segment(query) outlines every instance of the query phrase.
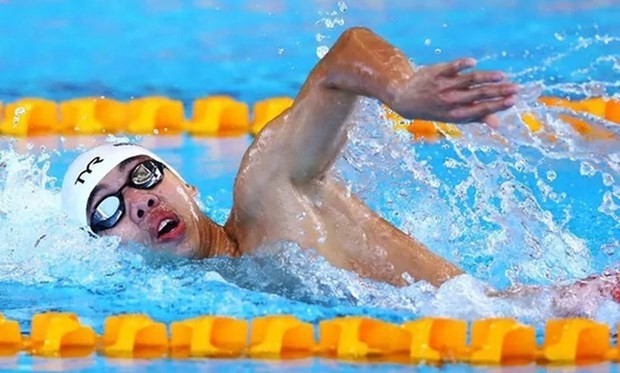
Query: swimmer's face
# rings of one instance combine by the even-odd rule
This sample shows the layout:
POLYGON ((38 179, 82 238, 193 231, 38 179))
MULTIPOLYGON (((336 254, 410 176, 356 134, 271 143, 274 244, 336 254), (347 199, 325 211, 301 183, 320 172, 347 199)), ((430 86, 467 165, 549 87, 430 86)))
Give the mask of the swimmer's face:
POLYGON ((199 247, 199 224, 201 212, 194 199, 196 191, 184 183, 172 172, 159 163, 145 156, 140 156, 124 161, 107 174, 95 188, 91 194, 87 208, 88 220, 91 227, 97 234, 119 236, 123 242, 133 242, 143 244, 155 249, 187 257, 191 257, 199 247))

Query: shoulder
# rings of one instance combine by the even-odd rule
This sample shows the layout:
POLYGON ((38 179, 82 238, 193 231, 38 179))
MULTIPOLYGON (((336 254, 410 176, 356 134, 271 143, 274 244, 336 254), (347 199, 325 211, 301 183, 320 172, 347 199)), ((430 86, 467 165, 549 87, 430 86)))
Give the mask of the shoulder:
POLYGON ((286 152, 279 131, 274 131, 271 127, 277 121, 274 121, 260 133, 256 137, 243 156, 234 182, 233 195, 233 208, 238 218, 249 218, 253 217, 271 203, 275 190, 282 188, 286 183, 290 183, 289 179, 285 177, 283 162, 286 162, 286 152))

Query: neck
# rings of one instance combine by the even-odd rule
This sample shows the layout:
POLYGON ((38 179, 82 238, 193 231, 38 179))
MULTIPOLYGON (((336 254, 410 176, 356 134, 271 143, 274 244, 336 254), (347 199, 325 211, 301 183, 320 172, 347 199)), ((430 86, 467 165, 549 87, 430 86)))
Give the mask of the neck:
POLYGON ((239 252, 237 242, 228 235, 223 227, 217 224, 206 217, 203 217, 199 225, 200 243, 200 247, 198 251, 198 258, 202 258, 220 256, 228 256, 235 257, 239 256, 239 252))

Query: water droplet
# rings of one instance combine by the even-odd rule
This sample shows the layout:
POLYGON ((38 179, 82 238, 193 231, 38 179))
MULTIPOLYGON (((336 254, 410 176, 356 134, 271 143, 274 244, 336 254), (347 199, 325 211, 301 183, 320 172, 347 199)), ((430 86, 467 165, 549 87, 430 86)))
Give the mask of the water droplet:
POLYGON ((335 18, 323 18, 318 21, 317 20, 317 24, 324 24, 325 27, 329 29, 333 29, 336 25, 340 26, 344 26, 345 22, 343 18, 333 17, 335 18))
POLYGON ((581 163, 580 168, 580 174, 584 176, 592 176, 596 173, 596 169, 589 163, 584 161, 584 162, 581 163))
POLYGON ((434 52, 436 53, 434 54, 441 54, 442 52, 443 51, 439 48, 436 48, 434 52))
POLYGON ((428 38, 424 41, 424 45, 426 46, 430 46, 431 44, 431 39, 428 39, 428 38))
POLYGON ((605 244, 601 246, 601 250, 604 254, 609 255, 613 255, 615 252, 620 246, 620 241, 616 240, 615 240, 610 243, 605 244))
POLYGON ((519 172, 523 172, 527 167, 527 163, 523 160, 517 160, 514 165, 515 165, 515 169, 519 172))
POLYGON ((557 178, 557 175, 555 171, 551 170, 549 171, 547 171, 546 176, 548 180, 552 182, 553 181, 557 178))
POLYGON ((322 58, 328 53, 329 49, 327 46, 320 46, 316 48, 316 53, 319 58, 322 58))
POLYGON ((277 51, 278 54, 281 55, 284 53, 285 49, 283 48, 278 48, 277 51))
POLYGON ((613 176, 607 173, 603 173, 603 184, 606 186, 611 186, 614 184, 614 180, 613 176))
POLYGON ((23 107, 19 107, 17 108, 16 108, 14 113, 13 124, 16 125, 20 122, 19 121, 20 117, 26 113, 26 109, 23 107))
POLYGON ((443 28, 447 28, 448 27, 448 23, 443 23, 442 26, 443 28))
POLYGON ((415 279, 409 273, 405 272, 401 274, 401 276, 404 281, 409 285, 413 284, 416 282, 415 279))
POLYGON ((554 35, 555 39, 559 41, 563 41, 565 38, 565 36, 561 34, 556 32, 554 35))
POLYGON ((333 28, 333 22, 331 19, 327 18, 322 18, 316 23, 323 23, 324 26, 329 29, 333 28))
POLYGON ((318 42, 320 42, 324 40, 325 38, 326 40, 326 35, 320 34, 322 33, 318 33, 316 34, 315 35, 315 40, 318 42))
POLYGON ((349 9, 344 1, 339 1, 338 4, 339 11, 343 13, 347 11, 349 9))
POLYGON ((458 162, 454 159, 452 158, 448 158, 444 163, 444 165, 448 168, 455 168, 458 166, 458 162))

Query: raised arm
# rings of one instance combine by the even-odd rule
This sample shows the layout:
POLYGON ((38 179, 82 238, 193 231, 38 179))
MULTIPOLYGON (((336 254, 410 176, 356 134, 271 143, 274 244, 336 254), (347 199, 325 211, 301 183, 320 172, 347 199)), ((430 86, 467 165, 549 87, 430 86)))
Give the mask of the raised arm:
POLYGON ((416 69, 403 53, 369 30, 362 28, 353 28, 345 31, 332 48, 316 66, 303 86, 291 109, 268 125, 256 142, 260 147, 261 137, 267 137, 272 156, 270 161, 277 162, 279 171, 287 173, 296 184, 312 181, 323 174, 336 159, 346 140, 346 120, 359 96, 375 97, 404 117, 462 123, 480 120, 490 114, 512 106, 517 86, 503 82, 504 76, 498 72, 462 72, 475 65, 475 61, 468 58, 416 69))

